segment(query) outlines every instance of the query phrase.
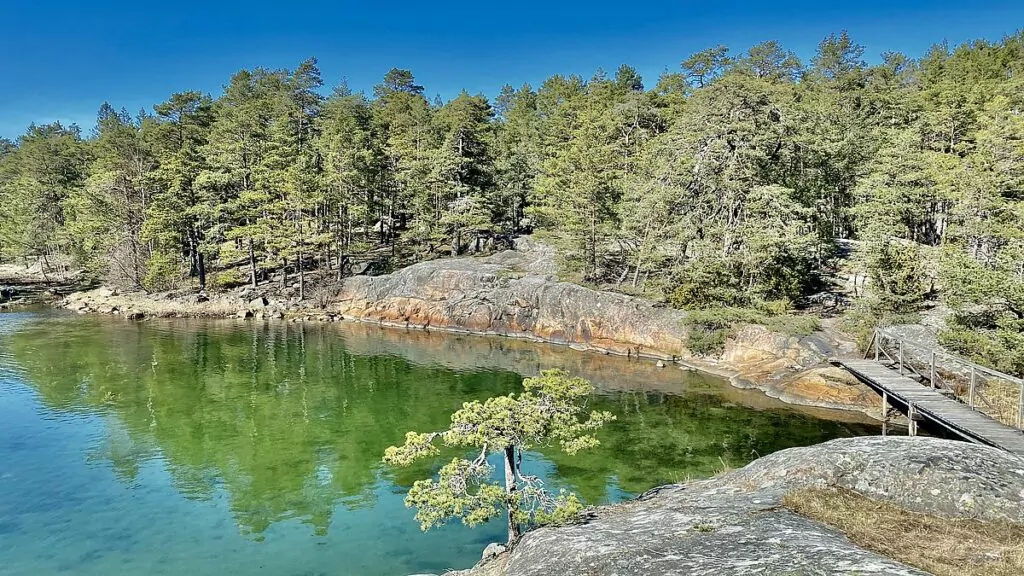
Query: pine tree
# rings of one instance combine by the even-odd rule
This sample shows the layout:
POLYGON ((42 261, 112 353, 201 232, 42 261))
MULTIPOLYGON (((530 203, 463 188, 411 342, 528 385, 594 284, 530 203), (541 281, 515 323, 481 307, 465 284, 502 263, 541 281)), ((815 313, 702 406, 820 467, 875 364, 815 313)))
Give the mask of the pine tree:
POLYGON ((209 191, 196 183, 206 166, 202 148, 207 142, 210 125, 213 119, 212 99, 198 92, 190 91, 172 95, 169 100, 154 107, 156 123, 152 130, 153 148, 158 164, 153 174, 153 181, 160 193, 156 194, 147 210, 143 231, 143 238, 153 245, 153 253, 146 282, 149 287, 172 284, 183 276, 183 268, 190 277, 196 277, 201 290, 206 289, 208 260, 215 251, 207 239, 214 231, 216 199, 209 191))
POLYGON ((0 257, 22 259, 27 263, 30 257, 42 258, 44 275, 51 255, 72 253, 77 248, 67 241, 67 199, 82 187, 87 176, 88 151, 77 126, 66 127, 59 123, 44 125, 31 125, 14 146, 5 141, 3 155, 0 159, 0 257))
POLYGON ((551 523, 570 519, 583 509, 575 494, 563 492, 557 495, 547 492, 536 477, 525 474, 522 467, 522 453, 536 446, 556 445, 570 455, 600 444, 591 433, 615 418, 608 412, 584 412, 583 401, 594 389, 588 381, 571 377, 562 370, 547 370, 538 377, 524 379, 522 394, 496 397, 483 401, 468 402, 452 416, 449 430, 427 433, 408 432, 403 446, 388 447, 383 460, 392 465, 407 466, 418 460, 439 455, 440 451, 433 443, 438 440, 446 446, 470 447, 480 452, 474 460, 455 458, 439 470, 439 478, 416 481, 405 499, 407 507, 417 507, 416 517, 424 530, 442 525, 451 518, 460 518, 465 525, 474 526, 505 512, 509 545, 519 540, 524 525, 551 523), (501 454, 504 467, 504 485, 491 482, 493 469, 486 459, 491 454, 501 454))

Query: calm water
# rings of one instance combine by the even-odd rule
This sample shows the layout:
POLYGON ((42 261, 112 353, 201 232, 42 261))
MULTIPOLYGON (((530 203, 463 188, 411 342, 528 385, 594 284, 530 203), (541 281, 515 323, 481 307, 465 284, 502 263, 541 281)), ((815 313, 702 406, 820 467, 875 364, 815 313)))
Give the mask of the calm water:
POLYGON ((591 504, 620 500, 659 484, 704 476, 781 448, 874 431, 866 426, 837 423, 789 410, 755 393, 737 391, 712 378, 599 356, 505 340, 395 332, 353 325, 268 325, 230 321, 129 323, 113 318, 86 318, 49 312, 0 314, 0 575, 400 575, 471 566, 489 541, 504 540, 500 521, 471 531, 458 524, 423 534, 401 502, 408 485, 431 472, 431 464, 397 472, 379 463, 385 447, 401 441, 405 431, 439 429, 462 402, 518 390, 523 375, 558 365, 595 380, 603 390, 593 403, 617 414, 619 419, 600 434, 601 448, 575 458, 548 451, 533 454, 527 464, 554 486, 575 490, 591 504))

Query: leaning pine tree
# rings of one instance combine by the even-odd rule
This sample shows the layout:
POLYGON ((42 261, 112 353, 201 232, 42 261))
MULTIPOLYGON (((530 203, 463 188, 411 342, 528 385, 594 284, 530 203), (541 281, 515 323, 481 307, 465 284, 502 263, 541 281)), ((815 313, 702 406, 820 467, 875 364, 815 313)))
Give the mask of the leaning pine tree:
POLYGON ((524 526, 567 521, 580 512, 583 507, 574 494, 564 491, 554 494, 548 492, 539 478, 522 472, 522 452, 536 446, 557 445, 569 455, 598 445, 598 440, 590 433, 615 417, 607 412, 586 412, 585 400, 593 391, 592 384, 558 369, 543 371, 540 377, 525 379, 524 393, 491 398, 483 402, 468 402, 451 416, 451 426, 445 431, 426 433, 408 432, 403 446, 388 447, 383 460, 389 464, 405 466, 419 459, 438 455, 437 439, 446 446, 479 448, 478 456, 472 460, 456 458, 441 468, 437 479, 420 480, 414 483, 405 500, 407 507, 417 507, 416 517, 424 531, 443 524, 449 519, 460 518, 466 525, 475 526, 505 512, 507 517, 508 541, 511 545, 518 539, 524 526), (504 467, 504 485, 493 480, 493 467, 486 461, 489 454, 502 454, 504 467))

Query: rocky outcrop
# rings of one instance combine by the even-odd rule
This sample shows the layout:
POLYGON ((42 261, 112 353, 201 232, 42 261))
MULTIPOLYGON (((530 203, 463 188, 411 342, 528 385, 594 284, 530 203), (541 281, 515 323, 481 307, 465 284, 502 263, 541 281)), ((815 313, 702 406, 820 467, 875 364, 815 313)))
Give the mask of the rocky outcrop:
POLYGON ((607 353, 672 360, 729 378, 739 387, 756 387, 785 402, 828 408, 852 409, 876 415, 878 398, 853 378, 846 378, 824 365, 829 356, 845 352, 843 345, 822 334, 801 338, 789 337, 758 326, 746 326, 726 343, 725 353, 719 358, 696 357, 687 349, 688 333, 684 312, 638 298, 559 281, 555 275, 550 250, 533 245, 488 257, 438 260, 416 264, 386 276, 348 278, 330 309, 347 319, 400 327, 500 335, 560 344, 607 353))
POLYGON ((540 529, 526 534, 512 552, 462 574, 466 576, 562 576, 568 574, 632 576, 687 575, 721 576, 758 574, 873 575, 918 575, 926 573, 856 546, 839 532, 791 512, 781 505, 785 495, 803 487, 841 487, 915 511, 942 516, 1024 523, 1024 459, 985 446, 923 437, 866 437, 831 441, 816 446, 784 450, 756 460, 747 467, 710 480, 659 488, 627 504, 597 508, 582 524, 540 529))
POLYGON ((356 276, 347 278, 326 308, 245 288, 219 294, 169 293, 156 294, 122 293, 105 288, 69 295, 63 306, 80 313, 98 312, 136 319, 151 317, 210 317, 265 320, 278 319, 347 319, 393 327, 497 335, 561 344, 574 348, 635 357, 648 357, 706 371, 728 379, 739 388, 756 388, 786 402, 812 407, 855 410, 874 416, 879 412, 877 397, 853 379, 827 367, 827 357, 848 352, 841 344, 823 333, 801 338, 780 335, 760 326, 746 326, 727 341, 724 354, 717 358, 697 357, 689 352, 686 313, 640 298, 590 288, 557 280, 553 249, 524 240, 515 249, 482 258, 443 259, 419 263, 385 276, 356 276))
POLYGON ((332 320, 325 310, 301 306, 295 300, 276 299, 260 294, 247 287, 237 290, 211 295, 188 292, 177 293, 173 292, 155 293, 123 292, 105 286, 91 290, 72 293, 62 300, 60 306, 82 314, 93 313, 121 316, 135 321, 153 317, 164 318, 184 317, 195 318, 283 319, 287 312, 294 320, 305 319, 332 320))
POLYGON ((552 275, 537 274, 529 266, 532 256, 516 251, 508 251, 491 257, 428 261, 408 267, 386 276, 347 278, 333 308, 347 318, 393 325, 524 337, 583 348, 626 355, 642 355, 665 359, 677 358, 686 354, 686 331, 682 324, 683 313, 638 298, 591 289, 567 282, 560 282, 552 275))

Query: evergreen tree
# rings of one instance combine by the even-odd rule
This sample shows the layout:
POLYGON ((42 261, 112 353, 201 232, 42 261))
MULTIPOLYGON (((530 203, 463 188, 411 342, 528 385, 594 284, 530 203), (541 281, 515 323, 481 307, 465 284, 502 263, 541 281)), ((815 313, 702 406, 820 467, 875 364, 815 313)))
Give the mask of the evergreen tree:
POLYGON ((0 256, 15 259, 42 258, 46 270, 49 256, 76 251, 77 247, 68 242, 66 203, 71 196, 81 189, 87 176, 88 151, 77 126, 66 127, 59 123, 44 125, 31 125, 15 146, 5 141, 3 155, 0 159, 0 256))
POLYGON ((189 277, 197 278, 200 289, 205 289, 207 281, 207 261, 216 250, 207 240, 215 223, 216 198, 196 183, 206 164, 201 150, 207 142, 210 125, 213 121, 212 100, 199 92, 191 91, 172 95, 169 100, 154 107, 156 124, 152 129, 153 150, 159 164, 153 174, 153 181, 160 193, 156 194, 147 210, 143 231, 143 237, 153 245, 153 253, 148 272, 147 285, 154 286, 166 285, 182 278, 185 269, 189 277))
POLYGON ((600 444, 591 433, 615 418, 608 412, 585 412, 583 402, 594 390, 587 380, 571 377, 562 370, 547 370, 538 377, 524 379, 524 393, 467 403, 451 417, 451 427, 445 431, 426 433, 408 432, 404 445, 388 447, 383 460, 392 465, 407 466, 420 459, 439 455, 440 451, 433 443, 438 440, 446 446, 469 447, 480 451, 474 461, 457 457, 440 469, 438 480, 420 480, 415 483, 406 498, 406 506, 418 508, 416 517, 424 530, 442 525, 451 518, 459 518, 467 525, 474 526, 505 512, 510 546, 519 539, 524 525, 551 523, 570 519, 583 509, 575 494, 563 492, 557 495, 550 494, 535 477, 525 474, 522 467, 522 452, 538 446, 556 445, 570 455, 600 444), (492 482, 492 468, 487 459, 490 454, 500 454, 504 467, 504 485, 492 482))
POLYGON ((144 115, 133 118, 124 110, 119 112, 107 103, 99 109, 95 136, 92 147, 95 158, 90 167, 90 174, 84 186, 74 191, 67 200, 68 216, 67 233, 80 260, 87 268, 115 283, 137 288, 143 287, 152 250, 142 236, 146 213, 153 199, 152 175, 157 165, 147 134, 153 126, 151 119, 144 115))

